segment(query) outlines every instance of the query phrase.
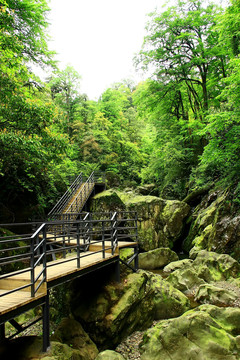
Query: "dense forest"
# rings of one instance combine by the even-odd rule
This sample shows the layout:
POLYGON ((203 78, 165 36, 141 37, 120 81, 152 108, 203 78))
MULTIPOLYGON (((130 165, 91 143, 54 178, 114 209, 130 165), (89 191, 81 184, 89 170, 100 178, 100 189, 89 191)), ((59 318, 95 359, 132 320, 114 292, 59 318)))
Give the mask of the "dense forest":
POLYGON ((28 205, 32 213, 39 215, 51 207, 73 178, 81 171, 86 175, 95 170, 106 171, 109 186, 135 187, 141 184, 154 183, 160 197, 182 199, 193 190, 214 186, 225 189, 230 192, 234 206, 240 206, 240 106, 240 0, 232 0, 230 5, 224 9, 213 3, 194 0, 180 1, 159 13, 150 13, 142 48, 134 60, 136 68, 145 69, 150 74, 149 79, 139 84, 134 84, 129 80, 122 81, 103 92, 98 101, 90 101, 86 95, 80 92, 81 77, 71 65, 60 71, 54 59, 55 54, 48 49, 47 26, 48 4, 47 0, 2 0, 0 4, 0 153, 0 218, 12 220, 15 215, 15 209, 28 205), (44 83, 36 74, 36 65, 44 69, 51 69, 51 74, 44 83))

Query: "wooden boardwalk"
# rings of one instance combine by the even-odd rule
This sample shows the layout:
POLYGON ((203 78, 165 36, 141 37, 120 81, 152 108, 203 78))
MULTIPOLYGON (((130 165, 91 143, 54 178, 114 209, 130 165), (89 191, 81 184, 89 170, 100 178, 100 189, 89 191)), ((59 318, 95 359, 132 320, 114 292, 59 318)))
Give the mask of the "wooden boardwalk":
MULTIPOLYGON (((105 259, 102 258, 102 254, 99 252, 95 253, 90 251, 85 253, 84 252, 84 257, 81 257, 81 264, 79 269, 77 265, 76 255, 68 256, 67 261, 63 263, 63 259, 48 262, 47 267, 47 276, 46 283, 42 284, 34 298, 31 296, 31 292, 29 288, 27 288, 5 295, 0 298, 0 320, 2 315, 24 305, 25 305, 39 298, 47 295, 47 291, 51 286, 54 281, 58 281, 60 283, 65 281, 65 278, 72 274, 74 279, 89 270, 94 266, 99 265, 99 268, 110 259, 113 260, 118 260, 118 254, 112 255, 109 253, 105 253, 105 259)), ((20 287, 31 282, 31 272, 30 269, 28 271, 20 274, 12 275, 15 273, 11 273, 11 277, 7 277, 0 281, 0 294, 6 294, 8 290, 20 287)), ((39 273, 38 268, 36 268, 36 272, 39 273)))
MULTIPOLYGON (((0 239, 0 338, 5 339, 5 323, 9 321, 16 325, 14 318, 24 312, 40 305, 43 307, 43 349, 45 352, 49 344, 49 290, 53 287, 74 279, 107 266, 111 267, 111 271, 116 279, 120 279, 120 261, 134 271, 137 270, 138 242, 130 239, 137 239, 137 223, 135 215, 129 220, 122 213, 118 220, 118 213, 110 213, 108 218, 104 214, 104 219, 97 220, 85 215, 81 220, 59 221, 44 223, 39 227, 33 235, 16 237, 6 236, 0 239), (133 254, 128 262, 121 261, 119 254, 122 248, 134 248, 133 254), (65 230, 60 233, 51 233, 53 228, 65 230), (5 267, 10 270, 13 265, 16 271, 4 271, 5 267), (124 222, 124 230, 119 224, 124 222), (134 267, 129 264, 134 260, 134 267)), ((21 326, 16 324, 17 333, 21 332, 21 326)))

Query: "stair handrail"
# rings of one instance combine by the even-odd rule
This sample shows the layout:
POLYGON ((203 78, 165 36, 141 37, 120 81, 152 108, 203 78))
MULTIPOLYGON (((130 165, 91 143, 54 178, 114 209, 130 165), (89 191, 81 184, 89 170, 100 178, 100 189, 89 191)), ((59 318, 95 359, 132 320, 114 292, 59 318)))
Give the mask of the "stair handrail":
POLYGON ((79 188, 82 185, 83 181, 83 176, 82 172, 81 172, 74 181, 71 185, 66 191, 56 204, 48 214, 48 216, 49 216, 54 213, 60 213, 64 208, 65 207, 72 196, 79 188))
MULTIPOLYGON (((94 170, 90 175, 89 177, 83 185, 80 192, 79 193, 72 203, 71 202, 65 211, 67 213, 71 213, 73 208, 73 203, 75 203, 77 208, 79 205, 83 207, 87 200, 93 188, 93 186, 95 182, 94 175, 94 170), (84 199, 83 198, 83 194, 85 195, 84 199), (84 201, 84 203, 82 203, 82 201, 83 199, 84 201), (79 200, 79 199, 81 199, 80 203, 79 200), (92 183, 92 188, 91 186, 92 183)), ((75 211, 73 212, 78 212, 82 210, 82 208, 80 208, 76 209, 78 210, 74 209, 75 211)))

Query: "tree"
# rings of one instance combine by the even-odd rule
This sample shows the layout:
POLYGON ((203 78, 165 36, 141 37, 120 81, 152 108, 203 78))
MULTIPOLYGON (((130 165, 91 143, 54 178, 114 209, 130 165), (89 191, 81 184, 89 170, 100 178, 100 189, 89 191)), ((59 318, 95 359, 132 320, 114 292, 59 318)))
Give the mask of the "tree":
POLYGON ((81 77, 78 73, 73 67, 68 65, 63 71, 57 70, 53 73, 49 80, 49 85, 51 90, 51 94, 52 98, 55 102, 62 110, 64 114, 65 118, 63 131, 67 132, 71 138, 73 134, 73 128, 76 127, 76 123, 82 122, 86 122, 87 113, 86 106, 87 100, 87 96, 80 94, 80 81, 81 77))
POLYGON ((19 1, 13 0, 6 0, 1 1, 0 12, 0 33, 1 49, 6 52, 11 52, 18 55, 22 59, 28 62, 34 62, 42 65, 47 64, 52 64, 52 55, 53 53, 48 50, 46 30, 48 26, 47 20, 46 20, 48 11, 50 10, 46 0, 23 0, 19 1))
MULTIPOLYGON (((144 68, 153 67, 156 80, 160 80, 165 88, 162 93, 163 98, 168 91, 168 85, 174 83, 176 84, 185 83, 190 105, 195 117, 198 117, 208 109, 210 104, 211 94, 216 87, 219 79, 226 76, 226 57, 221 49, 218 45, 218 34, 214 27, 216 24, 216 16, 223 11, 215 5, 211 4, 206 5, 200 1, 196 0, 190 0, 188 1, 179 1, 176 6, 170 8, 161 14, 153 13, 147 29, 148 34, 145 38, 143 48, 137 60, 144 68), (211 87, 208 86, 209 81, 215 79, 211 83, 211 87)), ((179 97, 178 102, 181 102, 181 97, 179 97)))

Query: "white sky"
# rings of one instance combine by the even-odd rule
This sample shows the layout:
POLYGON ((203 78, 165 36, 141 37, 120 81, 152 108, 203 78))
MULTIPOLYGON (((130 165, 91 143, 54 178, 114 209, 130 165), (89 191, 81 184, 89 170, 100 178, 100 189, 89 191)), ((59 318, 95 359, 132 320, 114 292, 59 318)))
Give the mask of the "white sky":
POLYGON ((59 66, 61 70, 68 64, 73 66, 82 77, 80 92, 87 94, 90 99, 97 100, 103 91, 109 87, 115 82, 130 78, 137 82, 141 79, 140 74, 136 74, 132 60, 135 54, 140 50, 145 33, 145 26, 148 19, 147 14, 155 10, 156 8, 160 10, 166 0, 67 0, 52 0, 48 3, 52 11, 49 15, 49 21, 51 25, 49 29, 49 35, 51 36, 50 49, 55 50, 58 54, 56 59, 60 61, 59 66))

